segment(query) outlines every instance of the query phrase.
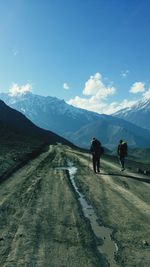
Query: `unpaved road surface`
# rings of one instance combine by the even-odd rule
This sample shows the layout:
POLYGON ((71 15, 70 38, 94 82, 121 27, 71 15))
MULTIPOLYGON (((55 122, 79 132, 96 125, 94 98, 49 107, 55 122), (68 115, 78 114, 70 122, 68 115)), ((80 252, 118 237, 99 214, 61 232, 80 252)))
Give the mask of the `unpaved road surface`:
POLYGON ((133 266, 142 267, 148 267, 150 260, 150 199, 149 194, 150 186, 148 177, 135 174, 128 171, 120 173, 118 165, 102 160, 101 164, 102 168, 100 174, 94 174, 92 170, 92 166, 89 162, 89 156, 61 145, 50 146, 49 151, 45 152, 16 172, 9 178, 0 184, 0 266, 5 267, 94 267, 109 266, 114 267, 111 263, 109 264, 106 255, 99 252, 97 248, 97 241, 89 222, 84 216, 77 195, 70 182, 68 172, 57 167, 66 167, 69 160, 77 169, 75 180, 80 191, 94 208, 100 225, 108 227, 112 230, 112 240, 116 243, 117 247, 115 255, 116 266, 127 267, 133 266))

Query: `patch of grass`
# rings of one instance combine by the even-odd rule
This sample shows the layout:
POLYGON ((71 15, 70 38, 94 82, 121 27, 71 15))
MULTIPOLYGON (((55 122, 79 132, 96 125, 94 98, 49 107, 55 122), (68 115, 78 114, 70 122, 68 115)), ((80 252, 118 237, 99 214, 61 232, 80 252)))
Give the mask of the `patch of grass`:
POLYGON ((38 139, 28 136, 22 136, 13 134, 8 135, 10 136, 1 137, 0 140, 0 180, 1 180, 12 172, 24 163, 30 159, 33 158, 41 152, 43 151, 46 146, 46 144, 42 141, 38 139))

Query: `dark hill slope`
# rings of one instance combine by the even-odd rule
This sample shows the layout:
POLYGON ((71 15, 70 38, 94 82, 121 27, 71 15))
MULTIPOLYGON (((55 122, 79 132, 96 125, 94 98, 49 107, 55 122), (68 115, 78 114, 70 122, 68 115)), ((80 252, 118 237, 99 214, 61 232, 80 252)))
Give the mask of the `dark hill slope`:
POLYGON ((0 133, 7 134, 7 130, 10 134, 15 134, 19 135, 35 137, 37 139, 39 139, 48 143, 48 144, 52 144, 61 143, 66 145, 73 146, 73 144, 62 137, 50 131, 42 129, 38 127, 34 124, 21 113, 7 106, 4 102, 0 100, 0 124, 1 126, 0 133))
POLYGON ((36 126, 28 119, 24 115, 17 111, 7 106, 4 102, 0 100, 0 181, 6 178, 15 170, 24 164, 29 160, 33 158, 42 152, 46 148, 48 144, 52 144, 61 143, 65 145, 72 146, 73 148, 73 144, 61 137, 49 131, 40 128, 36 126))

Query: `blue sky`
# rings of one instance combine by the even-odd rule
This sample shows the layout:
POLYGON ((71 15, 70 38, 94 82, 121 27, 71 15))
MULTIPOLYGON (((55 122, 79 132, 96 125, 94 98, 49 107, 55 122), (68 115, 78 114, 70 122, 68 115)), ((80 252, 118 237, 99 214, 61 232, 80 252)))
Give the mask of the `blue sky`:
POLYGON ((55 96, 65 100, 69 103, 74 105, 102 113, 111 113, 120 108, 128 106, 145 96, 150 98, 150 1, 148 0, 97 0, 0 0, 0 91, 5 93, 9 91, 19 93, 31 90, 35 94, 55 96))

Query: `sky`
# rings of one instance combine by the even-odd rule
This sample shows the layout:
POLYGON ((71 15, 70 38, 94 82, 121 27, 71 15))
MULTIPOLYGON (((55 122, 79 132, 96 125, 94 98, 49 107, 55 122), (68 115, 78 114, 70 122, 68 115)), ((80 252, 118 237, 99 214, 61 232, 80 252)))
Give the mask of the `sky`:
POLYGON ((137 101, 143 98, 150 98, 150 0, 47 0, 0 0, 0 92, 9 92, 12 94, 23 94, 30 91, 35 94, 46 96, 54 96, 61 99, 72 105, 100 113, 111 114, 122 108, 129 107, 137 101))

